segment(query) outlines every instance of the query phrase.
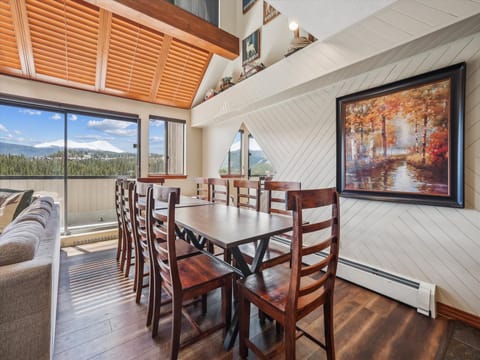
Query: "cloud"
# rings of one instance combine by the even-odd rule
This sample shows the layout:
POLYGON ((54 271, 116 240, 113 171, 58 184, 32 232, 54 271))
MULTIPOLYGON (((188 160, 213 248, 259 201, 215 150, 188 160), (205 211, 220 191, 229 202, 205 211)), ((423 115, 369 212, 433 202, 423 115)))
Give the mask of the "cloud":
POLYGON ((3 132, 8 132, 8 129, 2 124, 0 124, 0 131, 3 132))
POLYGON ((164 121, 160 120, 151 120, 150 123, 151 126, 158 127, 164 127, 165 123, 164 121))
POLYGON ((19 130, 14 130, 13 132, 17 135, 19 135, 23 133, 19 130))
POLYGON ((162 142, 164 141, 164 137, 156 136, 152 136, 151 138, 150 136, 150 141, 153 142, 162 142))
POLYGON ((70 114, 69 116, 69 120, 74 121, 76 121, 78 119, 77 115, 73 114, 70 114))
POLYGON ((62 118, 62 116, 60 114, 56 113, 50 117, 52 118, 50 119, 57 120, 61 120, 62 118))
POLYGON ((27 114, 33 116, 38 116, 42 114, 42 111, 38 110, 28 109, 19 109, 18 111, 21 113, 27 114))
POLYGON ((130 129, 128 128, 135 124, 124 121, 122 121, 106 119, 100 121, 94 120, 90 120, 87 125, 90 128, 101 131, 107 134, 126 137, 133 136, 137 135, 136 129, 130 129))

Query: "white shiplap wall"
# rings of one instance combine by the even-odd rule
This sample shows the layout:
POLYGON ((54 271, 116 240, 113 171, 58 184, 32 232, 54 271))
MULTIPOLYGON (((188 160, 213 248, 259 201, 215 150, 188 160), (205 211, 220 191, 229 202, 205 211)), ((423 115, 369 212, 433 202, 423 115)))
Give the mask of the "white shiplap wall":
POLYGON ((342 229, 341 256, 411 278, 436 284, 438 288, 437 300, 480 317, 480 32, 433 49, 352 77, 342 79, 283 101, 204 128, 204 175, 215 176, 218 169, 218 162, 222 160, 238 126, 244 122, 268 156, 276 171, 275 179, 300 180, 303 188, 334 186, 336 170, 336 126, 335 101, 337 97, 398 80, 463 61, 467 62, 465 153, 465 189, 466 209, 460 209, 379 202, 351 199, 341 199, 342 229))

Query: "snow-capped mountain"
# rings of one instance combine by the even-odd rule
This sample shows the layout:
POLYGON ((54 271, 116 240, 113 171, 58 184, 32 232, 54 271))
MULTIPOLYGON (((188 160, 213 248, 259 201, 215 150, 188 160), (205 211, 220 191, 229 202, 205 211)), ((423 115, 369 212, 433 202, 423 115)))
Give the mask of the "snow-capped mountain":
MULTIPOLYGON (((79 142, 71 140, 68 140, 68 145, 67 145, 69 149, 84 149, 98 151, 105 151, 117 153, 122 153, 125 152, 106 141, 102 140, 95 141, 89 142, 79 142)), ((55 147, 64 148, 64 140, 57 140, 55 141, 47 142, 35 145, 33 146, 36 148, 50 148, 55 147)))

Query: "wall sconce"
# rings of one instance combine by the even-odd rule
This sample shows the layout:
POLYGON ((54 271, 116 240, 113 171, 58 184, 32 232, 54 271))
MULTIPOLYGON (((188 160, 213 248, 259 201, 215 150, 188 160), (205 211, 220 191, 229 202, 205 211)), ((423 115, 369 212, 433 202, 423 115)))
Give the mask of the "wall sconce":
POLYGON ((294 33, 294 37, 297 38, 299 37, 299 26, 298 22, 294 20, 290 20, 289 23, 289 30, 293 32, 294 33))
POLYGON ((312 42, 312 40, 303 36, 301 38, 299 31, 300 31, 298 22, 297 21, 293 19, 289 19, 289 30, 293 32, 294 36, 290 44, 290 46, 287 52, 284 56, 288 56, 300 49, 308 45, 312 42))

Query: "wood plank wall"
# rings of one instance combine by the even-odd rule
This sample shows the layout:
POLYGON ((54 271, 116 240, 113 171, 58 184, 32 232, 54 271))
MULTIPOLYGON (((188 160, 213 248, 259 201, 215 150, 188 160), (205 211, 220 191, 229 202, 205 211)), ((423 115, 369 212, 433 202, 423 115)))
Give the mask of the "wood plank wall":
POLYGON ((276 170, 275 178, 281 180, 301 180, 303 188, 323 187, 335 185, 336 163, 336 126, 335 99, 341 96, 409 77, 463 61, 467 62, 465 148, 465 189, 466 209, 461 209, 401 204, 350 199, 342 199, 342 227, 341 256, 395 273, 423 281, 438 284, 437 301, 477 316, 480 315, 480 45, 480 32, 430 50, 418 49, 418 54, 355 76, 338 79, 328 85, 284 101, 204 128, 203 150, 204 164, 204 173, 214 177, 239 124, 245 123, 267 155, 276 170))

